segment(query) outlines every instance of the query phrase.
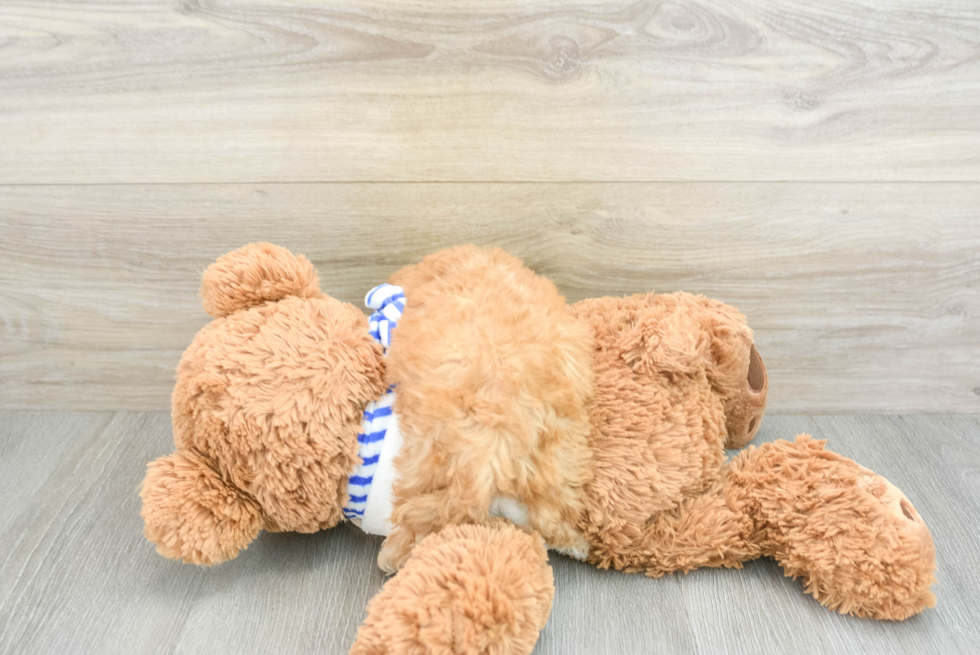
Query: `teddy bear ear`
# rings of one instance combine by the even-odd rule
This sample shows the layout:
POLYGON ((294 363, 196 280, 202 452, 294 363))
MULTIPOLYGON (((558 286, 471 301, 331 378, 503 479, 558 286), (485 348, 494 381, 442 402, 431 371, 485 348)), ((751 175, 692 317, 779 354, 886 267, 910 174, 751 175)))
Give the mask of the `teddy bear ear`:
POLYGON ((263 524, 263 513, 256 500, 246 493, 226 483, 205 459, 197 453, 178 451, 149 463, 140 492, 143 504, 141 514, 145 524, 145 534, 162 556, 191 563, 209 566, 232 559, 256 538, 263 524))
POLYGON ((268 243, 252 243, 220 257, 205 270, 199 295, 202 299, 205 311, 214 317, 226 316, 237 310, 259 305, 265 302, 279 300, 291 295, 308 298, 321 296, 317 273, 312 264, 303 255, 295 256, 287 249, 268 243))
POLYGON ((623 359, 635 372, 647 374, 661 373, 685 375, 692 374, 704 367, 710 356, 710 338, 697 318, 681 304, 672 308, 652 307, 638 320, 636 325, 627 335, 628 342, 623 349, 623 359))

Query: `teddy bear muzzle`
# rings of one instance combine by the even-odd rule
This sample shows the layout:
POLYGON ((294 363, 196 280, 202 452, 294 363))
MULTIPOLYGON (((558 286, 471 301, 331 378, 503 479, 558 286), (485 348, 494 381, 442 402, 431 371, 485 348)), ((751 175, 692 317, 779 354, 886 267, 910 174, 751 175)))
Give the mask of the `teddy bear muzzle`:
POLYGON ((729 399, 726 408, 726 424, 728 435, 726 441, 726 448, 740 448, 753 439, 760 427, 766 406, 769 383, 765 364, 755 345, 751 344, 747 357, 747 372, 740 390, 729 399))

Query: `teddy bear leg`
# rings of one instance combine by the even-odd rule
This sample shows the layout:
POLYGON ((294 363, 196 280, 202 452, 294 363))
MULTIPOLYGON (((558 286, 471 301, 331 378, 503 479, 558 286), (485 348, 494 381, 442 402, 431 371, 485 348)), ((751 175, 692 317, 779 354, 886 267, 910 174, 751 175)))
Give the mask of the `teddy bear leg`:
POLYGON ((419 653, 526 654, 531 652, 550 613, 554 592, 553 576, 541 536, 524 532, 503 520, 494 520, 487 524, 450 526, 428 536, 417 545, 405 565, 369 603, 367 617, 350 652, 354 655, 395 655, 419 653))
POLYGON ((801 434, 795 442, 776 441, 743 452, 728 465, 726 487, 729 503, 751 516, 755 525, 755 538, 764 553, 777 559, 788 576, 803 578, 806 591, 826 606, 846 614, 899 621, 936 604, 930 587, 934 580, 935 552, 932 538, 925 522, 902 492, 884 478, 846 458, 823 449, 823 443, 801 434))

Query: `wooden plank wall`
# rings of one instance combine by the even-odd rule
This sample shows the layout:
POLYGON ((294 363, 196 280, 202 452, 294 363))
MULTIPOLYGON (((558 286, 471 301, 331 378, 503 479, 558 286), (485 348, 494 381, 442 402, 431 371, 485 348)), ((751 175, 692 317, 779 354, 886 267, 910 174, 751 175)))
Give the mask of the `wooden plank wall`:
POLYGON ((327 291, 352 302, 394 270, 437 248, 464 242, 502 245, 554 280, 571 300, 593 295, 684 289, 720 297, 748 314, 770 371, 772 411, 980 412, 980 5, 974 0, 660 2, 423 0, 125 1, 0 0, 0 408, 166 409, 173 368, 192 335, 207 320, 195 295, 201 269, 218 255, 251 240, 271 240, 313 258, 327 291))

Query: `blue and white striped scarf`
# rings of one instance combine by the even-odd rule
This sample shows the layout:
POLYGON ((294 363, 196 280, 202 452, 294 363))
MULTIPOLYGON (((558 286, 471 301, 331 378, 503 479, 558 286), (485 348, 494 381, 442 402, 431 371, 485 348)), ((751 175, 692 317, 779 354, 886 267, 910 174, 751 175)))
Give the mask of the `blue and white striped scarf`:
MULTIPOLYGON (((343 509, 345 517, 351 520, 360 520, 366 532, 381 534, 390 517, 390 485, 392 473, 391 460, 400 445, 400 433, 395 444, 389 439, 386 447, 386 436, 397 431, 397 419, 392 408, 396 397, 394 389, 390 387, 379 400, 368 403, 364 411, 361 430, 358 436, 358 455, 362 461, 349 477, 348 486, 349 499, 343 509), (376 477, 385 477, 385 485, 372 489, 376 477)), ((390 347, 393 332, 404 310, 406 299, 402 287, 387 284, 382 284, 372 289, 365 297, 365 305, 374 311, 369 319, 369 334, 383 346, 386 356, 390 347)))
POLYGON ((391 343, 391 336, 405 309, 406 297, 401 287, 385 283, 377 286, 367 293, 364 304, 369 308, 375 310, 369 318, 369 334, 379 343, 383 346, 386 356, 391 343))

